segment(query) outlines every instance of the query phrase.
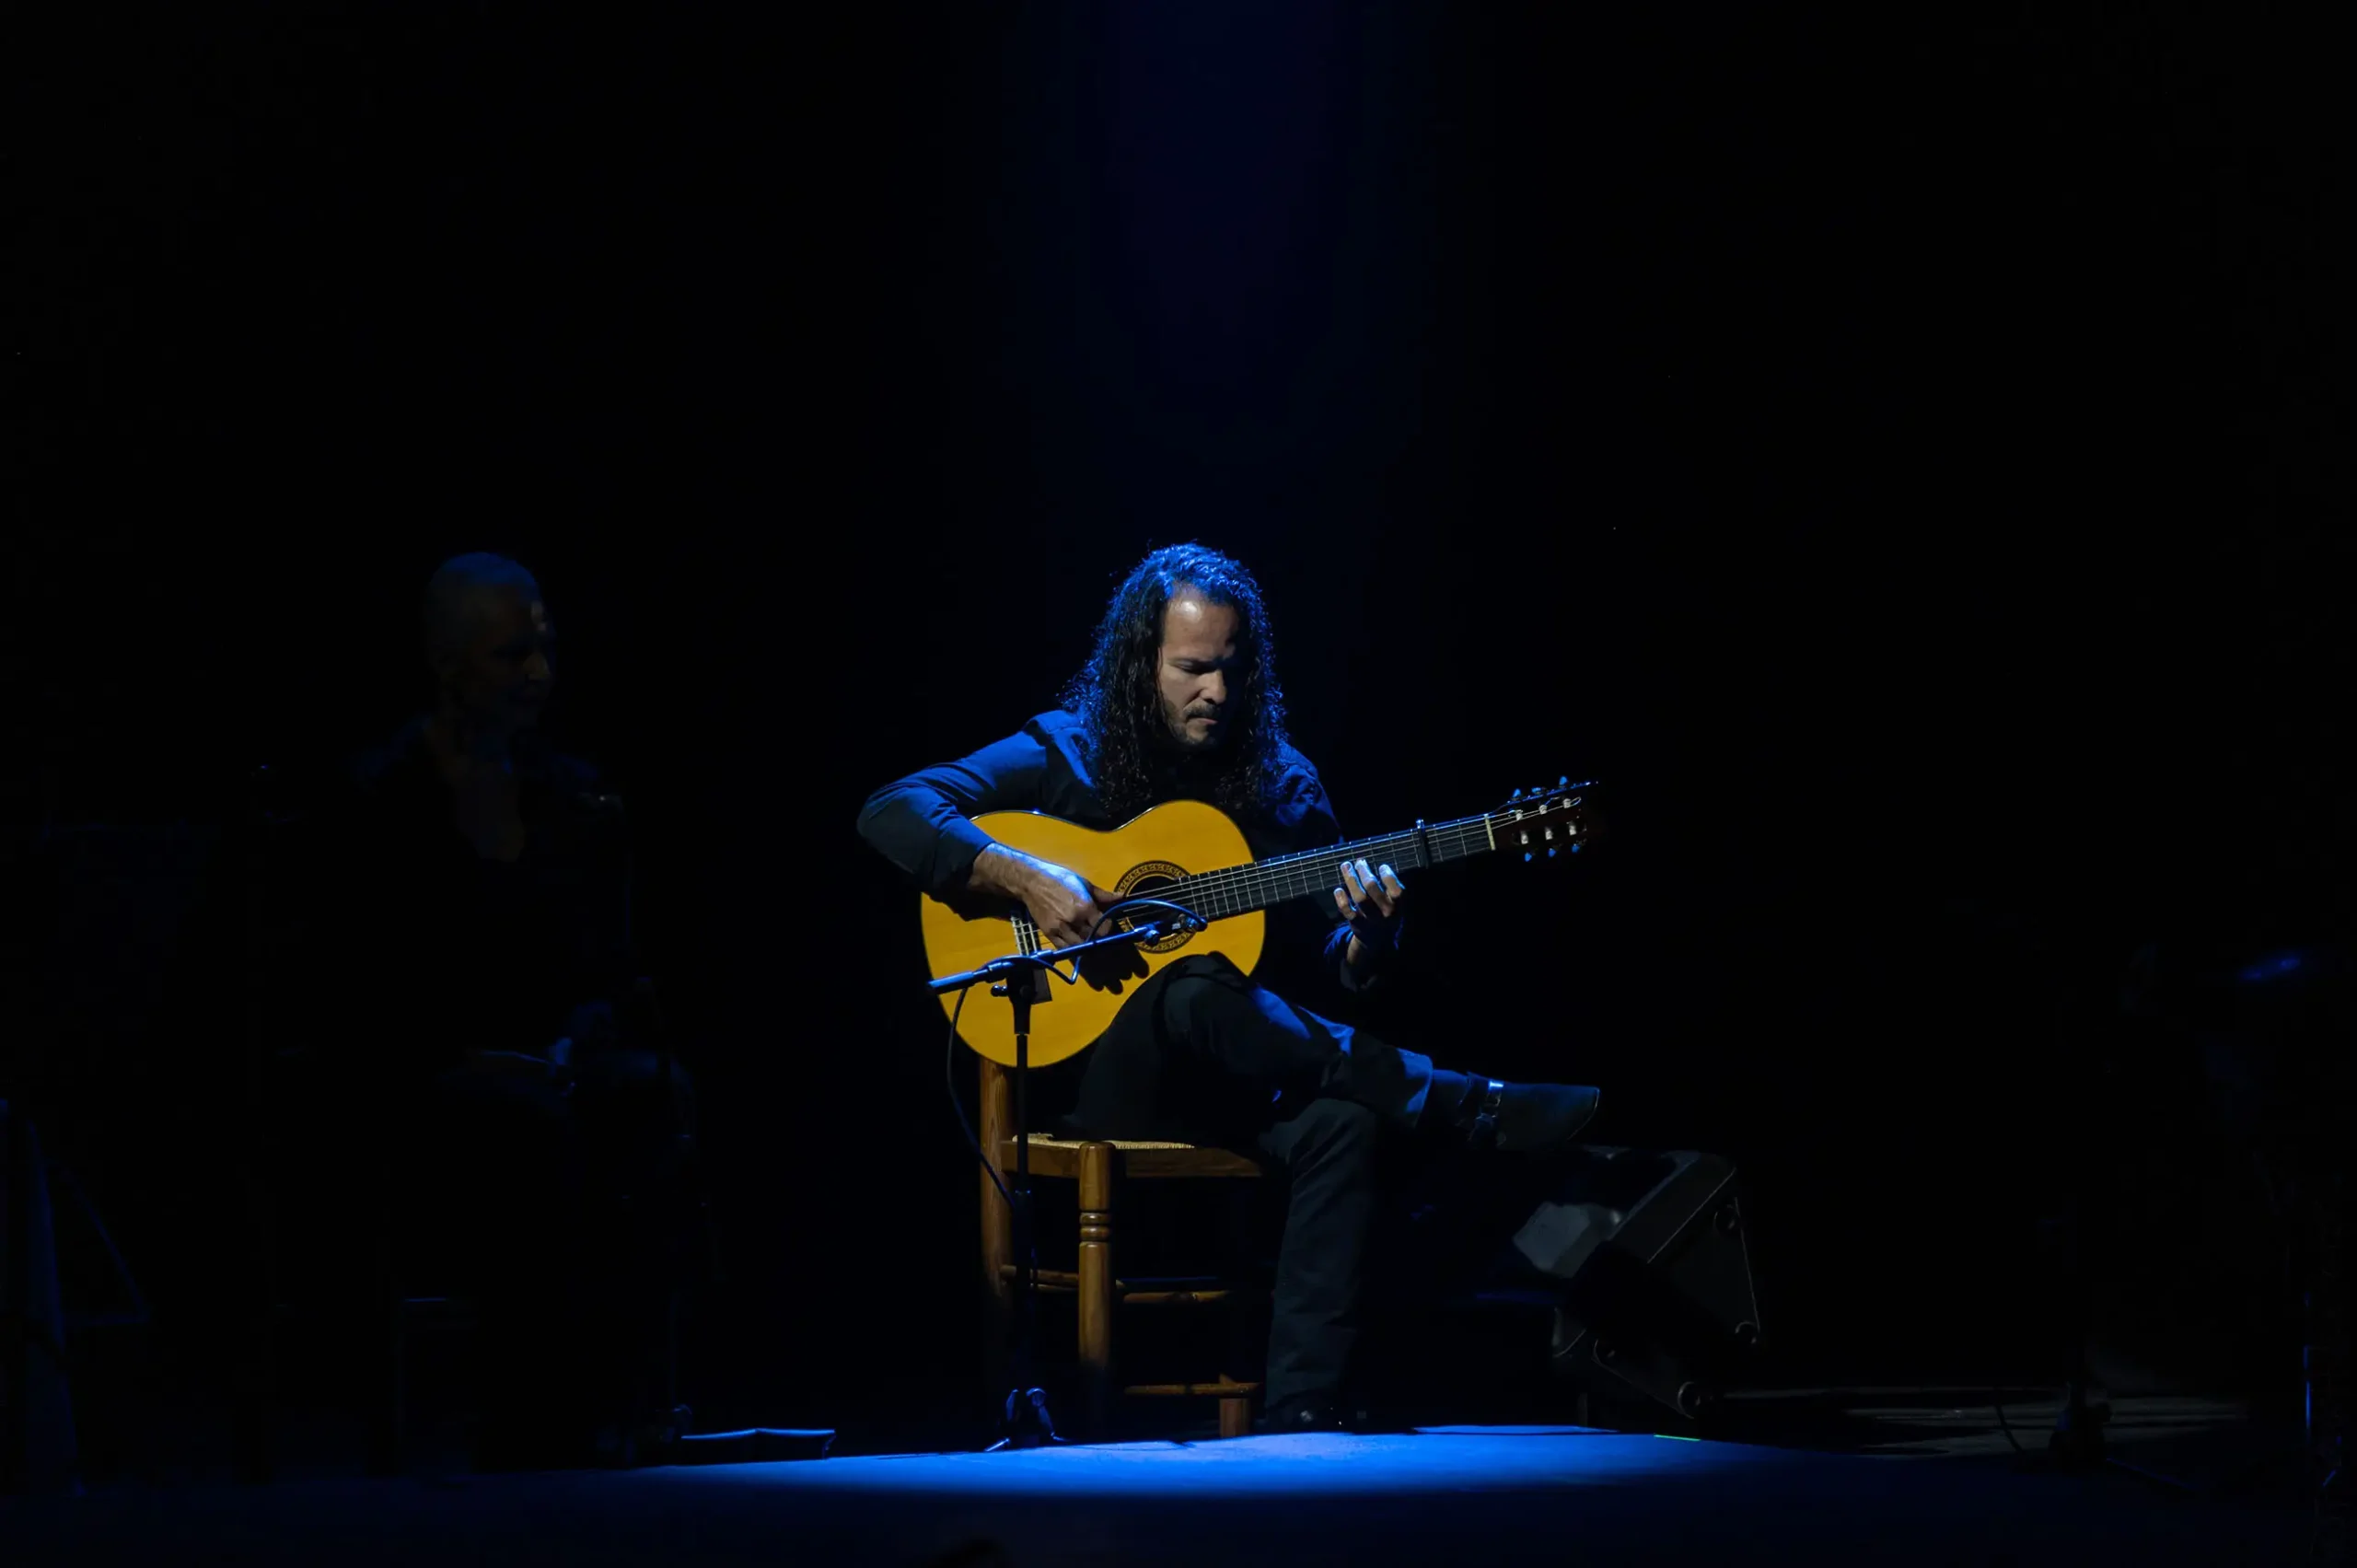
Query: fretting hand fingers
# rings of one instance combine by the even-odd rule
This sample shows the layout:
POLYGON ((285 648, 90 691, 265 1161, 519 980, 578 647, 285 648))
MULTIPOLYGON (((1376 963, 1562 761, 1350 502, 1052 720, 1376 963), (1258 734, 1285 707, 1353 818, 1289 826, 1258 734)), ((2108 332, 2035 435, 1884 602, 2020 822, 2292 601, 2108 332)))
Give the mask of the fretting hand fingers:
POLYGON ((1346 884, 1355 903, 1364 911, 1371 903, 1373 913, 1379 918, 1389 919, 1395 912, 1396 901, 1403 889, 1391 866, 1386 865, 1378 869, 1364 858, 1345 865, 1346 884))
POLYGON ((1395 918, 1405 889, 1392 867, 1387 865, 1377 868, 1364 859, 1341 865, 1344 885, 1333 890, 1338 912, 1355 925, 1364 926, 1387 923, 1395 918))

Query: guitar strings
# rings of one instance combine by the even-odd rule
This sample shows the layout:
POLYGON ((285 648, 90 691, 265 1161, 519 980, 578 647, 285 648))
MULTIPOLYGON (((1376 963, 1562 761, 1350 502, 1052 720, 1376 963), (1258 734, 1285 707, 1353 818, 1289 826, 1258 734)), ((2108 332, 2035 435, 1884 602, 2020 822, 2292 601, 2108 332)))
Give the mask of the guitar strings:
MULTIPOLYGON (((1416 847, 1419 835, 1412 831, 1376 837, 1295 854, 1239 867, 1221 868, 1190 877, 1178 885, 1191 894, 1200 890, 1207 900, 1225 900, 1237 906, 1217 912, 1222 915, 1238 913, 1256 906, 1253 892, 1270 895, 1258 902, 1272 902, 1316 892, 1325 884, 1327 865, 1337 864, 1381 845, 1396 843, 1403 848, 1416 847)), ((1480 818, 1427 830, 1431 837, 1453 852, 1460 852, 1487 834, 1480 818)))
MULTIPOLYGON (((1274 902, 1316 892, 1324 881, 1323 866, 1384 844, 1395 843, 1422 850, 1422 842, 1455 837, 1448 849, 1460 854, 1476 842, 1490 838, 1490 823, 1504 813, 1471 817, 1422 830, 1413 830, 1283 855, 1243 866, 1215 869, 1182 879, 1176 887, 1203 890, 1208 898, 1227 898, 1239 907, 1218 912, 1223 916, 1245 912, 1257 906, 1250 898, 1238 896, 1253 890, 1257 880, 1262 890, 1274 895, 1259 902, 1274 902), (1304 877, 1299 886, 1285 886, 1287 878, 1313 871, 1318 874, 1304 877)), ((1535 816, 1553 814, 1541 808, 1535 816)))
POLYGON ((1488 817, 1473 817, 1420 830, 1414 830, 1276 857, 1243 866, 1220 868, 1189 877, 1175 886, 1191 894, 1201 891, 1207 900, 1225 898, 1239 905, 1220 914, 1243 912, 1254 904, 1240 896, 1257 889, 1276 894, 1271 902, 1316 892, 1325 880, 1324 867, 1330 862, 1336 864, 1380 845, 1394 843, 1418 849, 1425 839, 1458 853, 1489 835, 1488 817), (1298 877, 1299 886, 1286 885, 1298 877))
MULTIPOLYGON (((1207 900, 1220 900, 1238 907, 1219 911, 1223 914, 1242 912, 1260 902, 1271 902, 1318 892, 1328 884, 1329 865, 1337 866, 1387 842, 1382 839, 1333 847, 1332 856, 1320 855, 1308 865, 1234 868, 1203 874, 1202 880, 1182 884, 1190 894, 1200 889, 1207 900)), ((1467 840, 1447 846, 1453 850, 1464 848, 1467 840)))

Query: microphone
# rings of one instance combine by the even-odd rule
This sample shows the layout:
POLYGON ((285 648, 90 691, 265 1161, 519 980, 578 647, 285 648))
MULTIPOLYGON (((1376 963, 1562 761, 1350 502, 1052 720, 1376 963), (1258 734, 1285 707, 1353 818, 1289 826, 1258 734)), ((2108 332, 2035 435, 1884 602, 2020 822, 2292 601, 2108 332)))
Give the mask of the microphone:
MULTIPOLYGON (((1153 943, 1171 935, 1202 930, 1207 923, 1193 912, 1167 904, 1171 917, 1153 923, 1138 924, 1068 947, 1006 955, 977 969, 928 981, 929 989, 937 993, 957 991, 985 981, 1011 980, 1016 971, 1048 970, 1097 949, 1130 944, 1153 943)), ((1149 900, 1138 902, 1162 902, 1149 900)))

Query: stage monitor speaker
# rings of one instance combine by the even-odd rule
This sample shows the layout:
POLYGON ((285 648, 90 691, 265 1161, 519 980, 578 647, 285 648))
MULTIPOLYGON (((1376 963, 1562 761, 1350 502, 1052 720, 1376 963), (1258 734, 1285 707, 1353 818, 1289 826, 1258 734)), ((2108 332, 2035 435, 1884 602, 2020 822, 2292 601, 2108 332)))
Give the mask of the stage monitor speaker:
POLYGON ((1532 1265, 1563 1282, 1563 1305, 1557 1313, 1551 1355, 1558 1374, 1592 1382, 1608 1378, 1633 1388, 1689 1419, 1699 1416, 1741 1373, 1747 1353, 1759 1342, 1760 1322, 1733 1164, 1720 1156, 1688 1151, 1664 1153, 1588 1147, 1551 1200, 1540 1205, 1515 1239, 1516 1248, 1532 1265))

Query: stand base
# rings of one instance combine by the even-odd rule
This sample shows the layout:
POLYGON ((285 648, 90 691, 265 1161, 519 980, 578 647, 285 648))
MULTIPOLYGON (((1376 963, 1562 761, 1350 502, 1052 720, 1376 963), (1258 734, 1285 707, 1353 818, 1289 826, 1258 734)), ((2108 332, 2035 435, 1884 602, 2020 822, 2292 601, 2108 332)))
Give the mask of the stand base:
POLYGON ((2109 1455, 2102 1429, 2110 1413, 2107 1401, 2090 1405, 2084 1384, 2074 1381, 2066 1385, 2063 1404, 2049 1439, 2048 1455, 2051 1467, 2065 1473, 2087 1472, 2102 1468, 2109 1455))
POLYGON ((1064 1445, 1066 1440, 1056 1435, 1043 1388, 1010 1390, 1002 1413, 1002 1436, 984 1452, 991 1452, 1064 1445))

